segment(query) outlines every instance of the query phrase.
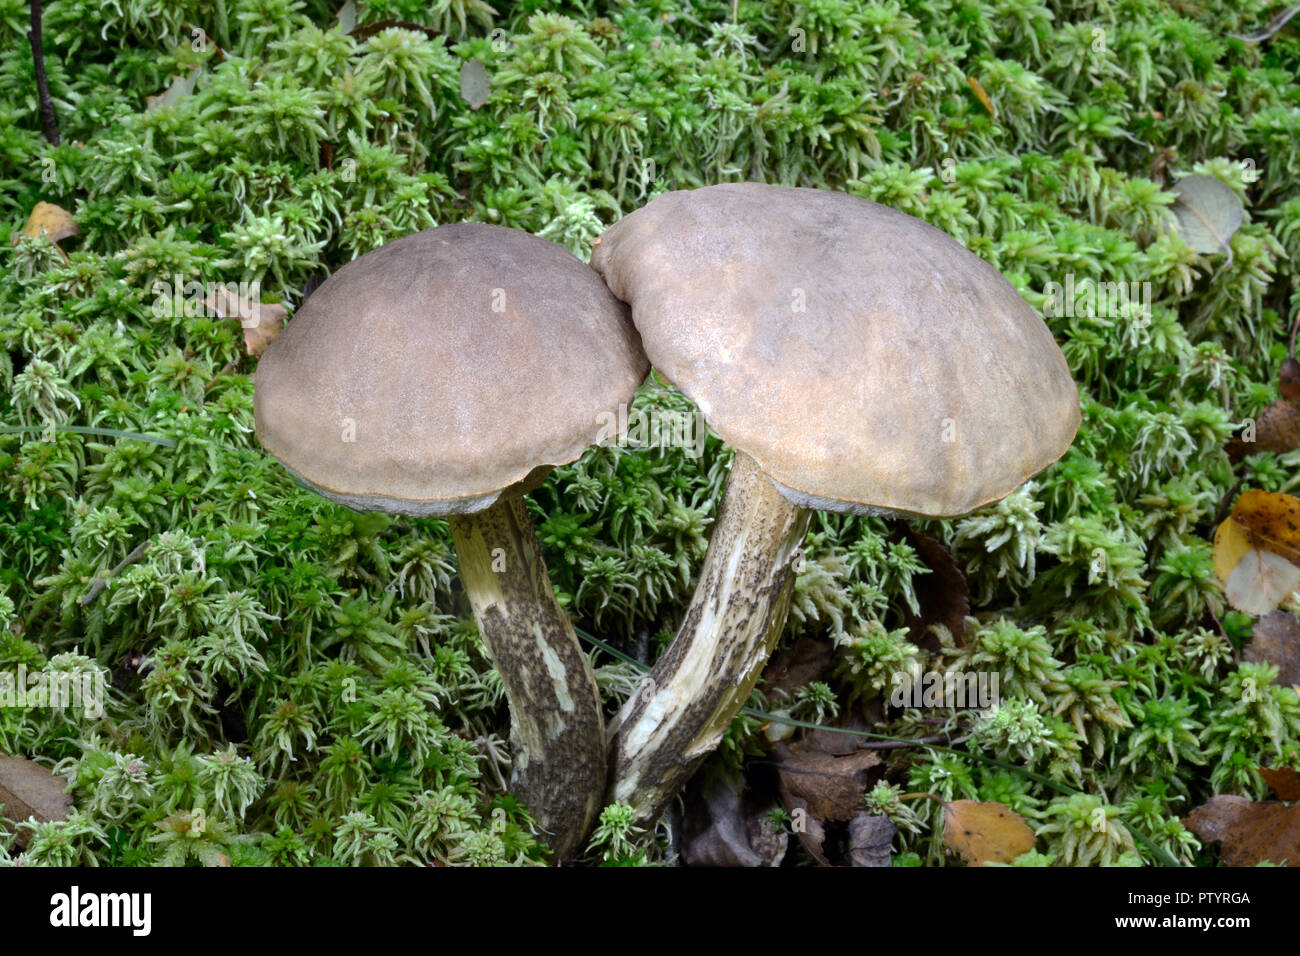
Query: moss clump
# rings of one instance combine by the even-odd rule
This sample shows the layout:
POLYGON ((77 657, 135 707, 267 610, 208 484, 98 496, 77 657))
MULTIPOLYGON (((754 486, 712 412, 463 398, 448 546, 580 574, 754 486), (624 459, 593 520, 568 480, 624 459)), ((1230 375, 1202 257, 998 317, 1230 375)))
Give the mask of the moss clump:
MULTIPOLYGON (((32 756, 68 775, 79 810, 67 822, 35 826, 21 859, 35 863, 229 862, 244 865, 542 862, 530 814, 505 791, 505 702, 458 587, 446 524, 351 513, 305 492, 255 445, 251 382, 238 324, 168 304, 175 284, 260 282, 262 301, 296 305, 311 278, 408 231, 467 218, 530 230, 585 256, 595 234, 660 191, 741 179, 846 190, 927 219, 997 266, 1047 318, 1080 385, 1085 421, 1068 456, 1004 501, 968 518, 926 524, 970 578, 974 604, 965 648, 906 632, 927 567, 876 519, 816 516, 785 639, 834 638, 834 663, 819 683, 771 702, 809 717, 868 717, 883 734, 970 730, 959 751, 909 750, 890 780, 942 796, 1004 801, 1029 818, 1041 841, 1020 865, 1119 864, 1195 859, 1199 848, 1176 818, 1213 792, 1262 796, 1259 763, 1300 766, 1300 703, 1260 665, 1234 663, 1242 632, 1224 612, 1206 543, 1220 498, 1235 484, 1294 491, 1299 455, 1258 454, 1235 469, 1221 448, 1235 426, 1269 401, 1300 294, 1300 34, 1288 27, 1264 45, 1235 39, 1270 18, 1263 0, 1203 3, 904 0, 868 5, 830 1, 728 2, 605 4, 357 3, 360 25, 394 17, 430 27, 344 34, 323 0, 47 2, 45 60, 63 145, 42 138, 23 3, 0 0, 0 422, 35 430, 0 432, 0 670, 101 675, 111 690, 103 717, 74 710, 0 708, 0 750, 32 756), (1173 177, 1195 171, 1223 180, 1247 206, 1229 255, 1198 256, 1170 228, 1173 177), (996 670, 1004 697, 994 714, 881 709, 892 671, 996 670), (1135 282, 1149 311, 1050 308, 1049 285, 1070 275, 1084 288, 1135 282), (14 237, 38 199, 73 211, 82 235, 62 245, 14 237), (472 58, 486 64, 492 95, 477 111, 460 98, 460 67, 472 58), (1001 758, 1078 793, 1072 797, 980 758, 1001 758), (57 430, 59 426, 132 432, 142 438, 57 430)), ((582 627, 652 657, 679 617, 704 550, 729 452, 712 436, 699 448, 601 449, 556 472, 529 502, 560 599, 582 627)), ((603 817, 591 861, 640 864, 662 858, 662 839, 629 832, 614 807, 603 817)), ((716 760, 734 765, 770 746, 761 719, 740 717, 716 760)), ((899 863, 944 862, 932 818, 899 836, 899 863)), ((633 670, 597 655, 610 709, 633 689, 633 670)), ((691 412, 683 397, 652 381, 635 408, 691 412)))

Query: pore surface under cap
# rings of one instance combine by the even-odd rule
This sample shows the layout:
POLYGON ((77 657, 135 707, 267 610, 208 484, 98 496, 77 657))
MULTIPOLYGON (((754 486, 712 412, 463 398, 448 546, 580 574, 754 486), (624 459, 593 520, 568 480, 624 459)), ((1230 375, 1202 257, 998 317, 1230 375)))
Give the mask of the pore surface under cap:
POLYGON ((596 439, 603 415, 630 401, 649 368, 624 305, 616 300, 593 270, 559 246, 519 230, 471 223, 442 226, 396 240, 343 266, 310 297, 261 359, 254 379, 257 435, 266 449, 324 495, 354 507, 414 514, 442 514, 478 510, 540 467, 575 461, 596 439))
POLYGON ((927 223, 877 204, 838 192, 743 183, 665 193, 608 229, 593 249, 592 263, 620 299, 627 301, 651 363, 695 402, 722 439, 751 455, 795 502, 833 510, 865 511, 863 506, 933 516, 961 515, 1005 495, 1066 452, 1080 422, 1078 393, 1062 354, 1047 326, 997 270, 927 223))

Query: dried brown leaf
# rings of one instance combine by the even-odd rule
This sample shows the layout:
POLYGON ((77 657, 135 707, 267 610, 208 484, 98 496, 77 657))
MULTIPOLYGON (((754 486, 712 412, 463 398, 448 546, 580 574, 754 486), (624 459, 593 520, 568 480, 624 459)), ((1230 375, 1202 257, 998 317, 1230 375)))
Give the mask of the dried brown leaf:
POLYGON ((849 828, 850 865, 854 867, 892 867, 892 842, 898 830, 888 817, 861 811, 850 821, 849 828))
POLYGON ((969 85, 981 103, 989 113, 991 119, 997 121, 997 114, 996 109, 990 98, 980 82, 974 77, 968 75, 966 78, 969 85))
POLYGON ((742 796, 742 781, 719 777, 710 781, 697 799, 687 801, 687 809, 682 818, 680 852, 684 865, 699 867, 779 867, 788 847, 789 835, 769 820, 767 812, 773 807, 753 805, 742 796))
POLYGON ((243 297, 233 290, 223 285, 208 295, 205 301, 206 307, 222 318, 238 319, 243 329, 246 351, 251 357, 259 357, 278 335, 283 326, 288 309, 277 303, 265 304, 243 297))
POLYGON ((1285 686, 1300 683, 1300 620, 1293 614, 1279 610, 1274 610, 1258 620, 1252 628, 1252 640, 1242 651, 1243 658, 1250 663, 1268 663, 1279 667, 1279 675, 1273 682, 1285 686))
POLYGON ((1300 772, 1289 768, 1273 768, 1259 767, 1258 771, 1260 775, 1280 800, 1288 802, 1300 800, 1300 772))
POLYGON ((842 756, 833 756, 809 747, 805 740, 792 745, 779 743, 774 747, 773 755, 778 765, 778 773, 783 799, 788 794, 806 801, 809 815, 821 821, 848 822, 861 810, 866 790, 883 771, 880 758, 873 751, 858 751, 842 756))
POLYGON ((782 787, 781 794, 783 805, 794 821, 794 831, 805 849, 819 865, 826 866, 830 865, 824 853, 825 829, 821 822, 809 814, 807 801, 790 793, 782 787))
POLYGON ((1225 866, 1253 866, 1263 862, 1300 866, 1300 805, 1288 807, 1278 801, 1253 801, 1236 795, 1219 795, 1211 798, 1183 818, 1184 825, 1204 841, 1222 843, 1220 858, 1225 866))
POLYGON ((829 674, 834 662, 834 642, 802 635, 793 646, 781 652, 769 661, 763 672, 763 690, 772 700, 780 700, 806 685, 823 679, 829 674))
POLYGON ((916 531, 904 524, 904 533, 908 542, 932 572, 913 577, 913 586, 918 602, 920 613, 914 616, 908 607, 904 609, 910 638, 915 644, 937 653, 940 648, 939 640, 929 629, 936 625, 944 626, 951 634, 957 647, 964 646, 965 621, 970 609, 969 587, 965 576, 945 546, 939 540, 916 531))
POLYGON ((1291 402, 1300 402, 1300 361, 1290 356, 1282 365, 1279 372, 1280 392, 1283 400, 1291 402))
MULTIPOLYGON (((0 756, 0 815, 16 822, 22 822, 34 817, 39 823, 66 819, 72 804, 72 797, 65 792, 67 782, 46 768, 23 757, 13 756, 0 756)), ((20 841, 24 834, 20 831, 20 841)))
POLYGON ((842 756, 854 753, 860 750, 863 739, 860 732, 870 732, 872 725, 858 713, 852 712, 825 729, 806 731, 804 738, 797 744, 801 752, 815 752, 831 756, 842 756))
POLYGON ((1300 406, 1283 398, 1270 404, 1260 411, 1256 419, 1253 441, 1246 441, 1241 438, 1233 438, 1226 447, 1230 460, 1237 462, 1248 456, 1263 452, 1287 453, 1300 446, 1300 406))

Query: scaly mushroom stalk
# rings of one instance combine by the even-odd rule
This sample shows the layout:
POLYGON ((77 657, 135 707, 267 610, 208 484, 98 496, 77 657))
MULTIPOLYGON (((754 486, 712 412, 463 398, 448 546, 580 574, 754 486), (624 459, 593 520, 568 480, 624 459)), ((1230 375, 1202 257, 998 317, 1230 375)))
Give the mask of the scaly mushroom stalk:
POLYGON ((790 502, 773 485, 750 456, 737 450, 694 595, 675 639, 610 725, 611 751, 610 800, 633 805, 640 824, 656 819, 705 757, 715 749, 751 693, 783 629, 794 581, 793 570, 812 512, 790 502))
POLYGON ((612 792, 650 817, 717 739, 750 690, 784 623, 790 584, 789 562, 807 521, 806 509, 846 513, 957 517, 1001 498, 1066 452, 1081 421, 1077 388, 1050 329, 1003 276, 950 237, 913 217, 847 194, 753 183, 724 184, 661 194, 605 231, 593 247, 591 262, 617 297, 629 305, 645 351, 658 372, 696 402, 712 429, 739 453, 724 508, 684 627, 641 695, 625 706, 614 740, 612 792), (701 707, 688 702, 693 691, 705 696, 701 707))
POLYGON ((471 514, 449 516, 463 582, 482 638, 503 680, 511 714, 511 735, 514 753, 512 787, 534 813, 558 858, 565 861, 580 852, 584 837, 601 808, 606 772, 601 698, 592 673, 569 619, 557 602, 522 496, 516 496, 471 514))
POLYGON ((564 612, 558 606, 521 496, 555 466, 574 461, 596 440, 592 433, 603 416, 631 401, 649 366, 626 311, 594 271, 563 248, 523 232, 479 223, 454 223, 396 239, 346 265, 321 285, 262 357, 256 375, 254 410, 258 438, 283 464, 324 497, 353 509, 450 519, 461 572, 484 641, 502 677, 511 706, 515 787, 546 831, 544 838, 561 862, 576 855, 603 796, 606 769, 602 712, 594 678, 564 612))

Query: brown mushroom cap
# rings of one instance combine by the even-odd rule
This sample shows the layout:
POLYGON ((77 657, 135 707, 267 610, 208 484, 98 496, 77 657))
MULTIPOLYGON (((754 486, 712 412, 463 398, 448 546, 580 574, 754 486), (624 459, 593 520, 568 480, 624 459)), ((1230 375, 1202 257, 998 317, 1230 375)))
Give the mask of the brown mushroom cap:
POLYGON ((939 517, 963 514, 1003 497, 1066 452, 1081 421, 1078 394, 1061 350, 1043 321, 998 271, 941 231, 903 213, 845 193, 738 182, 663 194, 615 224, 597 240, 591 263, 621 300, 627 301, 651 364, 698 404, 711 426, 727 442, 751 455, 788 498, 804 507, 861 513, 888 511, 939 517))
POLYGON ((350 507, 417 515, 477 512, 546 467, 572 462, 597 440, 602 414, 616 412, 643 380, 649 367, 624 305, 614 298, 595 272, 560 246, 518 230, 467 222, 439 227, 393 241, 345 265, 311 296, 261 358, 255 377, 255 418, 258 437, 265 448, 322 495, 350 507))

